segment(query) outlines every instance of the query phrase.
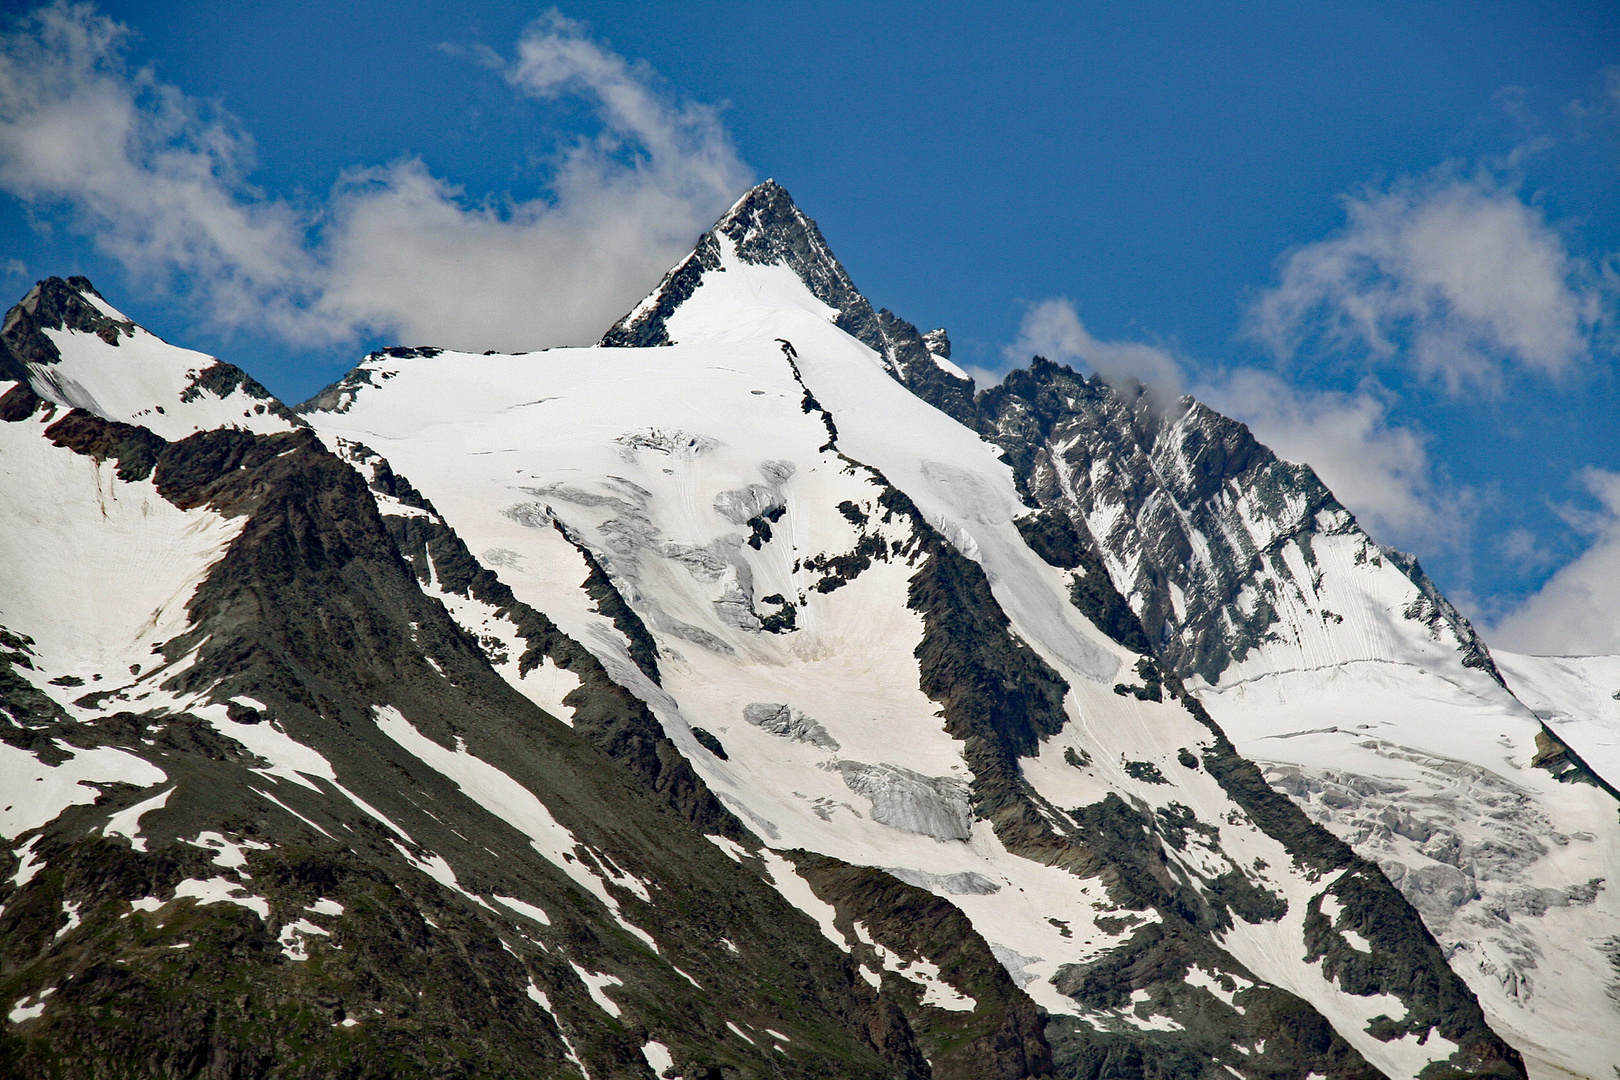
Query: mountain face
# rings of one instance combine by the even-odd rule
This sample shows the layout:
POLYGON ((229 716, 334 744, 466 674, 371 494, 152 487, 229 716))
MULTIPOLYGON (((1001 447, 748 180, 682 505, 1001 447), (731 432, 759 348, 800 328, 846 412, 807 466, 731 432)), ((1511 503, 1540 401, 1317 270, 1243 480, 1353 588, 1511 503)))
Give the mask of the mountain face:
POLYGON ((1418 910, 1497 1028, 1526 1053, 1580 1075, 1601 1075, 1615 1054, 1586 1037, 1583 1026, 1613 1000, 1616 903, 1609 893, 1614 758, 1589 700, 1564 711, 1525 708, 1512 690, 1544 692, 1517 658, 1507 681, 1481 639, 1409 556, 1375 543, 1306 467, 1279 461, 1241 426, 1188 399, 1162 409, 1137 387, 1118 388, 1039 361, 981 397, 982 427, 1015 464, 1034 503, 1067 519, 1120 586, 1160 660, 1198 688, 1199 698, 1243 752, 1318 821, 1378 865, 1418 910))
POLYGON ((237 369, 146 335, 79 279, 45 281, 8 315, 0 339, 0 494, 8 524, 0 567, 0 824, 12 865, 0 868, 0 1058, 16 1076, 1218 1077, 1608 1076, 1620 1057, 1594 1033, 1619 1020, 1620 913, 1609 885, 1620 850, 1606 723, 1566 668, 1523 657, 1499 664, 1411 559, 1374 543, 1307 469, 1279 461, 1237 424, 1187 399, 1169 406, 1042 361, 983 393, 950 364, 948 340, 871 306, 781 186, 751 190, 597 347, 508 356, 388 348, 291 413, 237 369))

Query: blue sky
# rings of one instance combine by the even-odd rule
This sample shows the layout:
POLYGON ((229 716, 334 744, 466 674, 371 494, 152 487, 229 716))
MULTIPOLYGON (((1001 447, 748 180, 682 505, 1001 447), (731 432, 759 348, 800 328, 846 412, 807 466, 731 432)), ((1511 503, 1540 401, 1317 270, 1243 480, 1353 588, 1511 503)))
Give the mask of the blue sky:
POLYGON ((284 398, 300 401, 380 343, 516 349, 589 340, 635 300, 747 183, 774 175, 816 219, 866 295, 920 325, 949 328, 957 361, 992 378, 1031 352, 1192 393, 1243 419, 1284 456, 1310 461, 1380 539, 1417 552, 1444 589, 1506 646, 1545 651, 1620 651, 1620 441, 1616 303, 1620 288, 1620 22, 1607 3, 1074 5, 856 4, 339 4, 225 5, 173 1, 39 9, 7 4, 0 79, 0 286, 19 297, 37 276, 82 272, 155 332, 241 363, 284 398))

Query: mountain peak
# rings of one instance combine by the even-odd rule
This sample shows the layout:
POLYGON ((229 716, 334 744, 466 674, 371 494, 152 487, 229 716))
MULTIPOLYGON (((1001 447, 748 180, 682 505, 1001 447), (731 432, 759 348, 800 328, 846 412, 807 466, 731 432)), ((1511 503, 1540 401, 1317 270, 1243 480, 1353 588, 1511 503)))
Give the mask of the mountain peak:
POLYGON ((697 290, 706 274, 724 271, 721 238, 727 239, 738 260, 747 265, 785 265, 795 272, 815 297, 839 311, 838 325, 874 349, 881 349, 881 335, 873 333, 874 312, 829 248, 814 221, 798 209, 787 190, 770 178, 745 192, 696 243, 693 252, 667 273, 658 288, 604 334, 602 346, 643 347, 673 344, 667 321, 697 290))
POLYGON ((50 277, 37 283, 5 316, 5 323, 0 329, 0 378, 16 382, 33 382, 43 367, 62 362, 62 354, 43 330, 74 330, 80 334, 92 334, 116 348, 121 337, 134 337, 134 324, 104 299, 86 276, 66 278, 50 277))
POLYGON ((815 298, 837 311, 834 324, 875 352, 892 377, 960 421, 972 416, 973 381, 939 362, 949 356, 943 331, 934 332, 934 348, 914 326, 885 309, 878 311, 858 289, 825 240, 814 220, 800 210, 786 189, 770 178, 748 190, 699 240, 690 255, 665 275, 658 288, 607 331, 599 344, 610 347, 646 347, 674 344, 668 322, 678 309, 696 294, 708 274, 725 272, 722 237, 739 262, 746 266, 787 266, 815 298))
POLYGON ((29 365, 52 365, 60 362, 60 354, 55 344, 41 332, 45 329, 93 334, 112 346, 117 346, 121 337, 134 336, 135 325, 105 301, 87 277, 75 276, 66 279, 52 276, 38 282, 21 301, 7 312, 0 333, 0 378, 21 382, 30 382, 29 365))
POLYGON ((280 431, 304 425, 261 385, 237 367, 202 353, 173 346, 142 328, 107 302, 87 277, 43 278, 6 314, 0 329, 0 380, 24 384, 36 395, 65 408, 79 408, 107 420, 143 426, 172 441, 196 431, 225 426, 257 431, 280 431))

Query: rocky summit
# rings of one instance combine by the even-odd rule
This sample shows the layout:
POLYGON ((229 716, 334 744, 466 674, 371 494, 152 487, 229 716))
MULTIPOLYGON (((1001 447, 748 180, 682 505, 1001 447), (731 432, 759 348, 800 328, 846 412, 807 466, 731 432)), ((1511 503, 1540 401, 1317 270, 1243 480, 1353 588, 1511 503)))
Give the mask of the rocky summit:
POLYGON ((1379 544, 1307 467, 1280 460, 1229 417, 1038 359, 985 391, 951 362, 948 336, 872 307, 786 190, 770 180, 748 192, 598 345, 511 355, 386 348, 292 410, 237 367, 154 337, 81 278, 43 280, 5 316, 0 354, 0 1075, 34 1078, 939 1078, 1602 1078, 1620 1074, 1619 662, 1496 655, 1411 557, 1379 544))

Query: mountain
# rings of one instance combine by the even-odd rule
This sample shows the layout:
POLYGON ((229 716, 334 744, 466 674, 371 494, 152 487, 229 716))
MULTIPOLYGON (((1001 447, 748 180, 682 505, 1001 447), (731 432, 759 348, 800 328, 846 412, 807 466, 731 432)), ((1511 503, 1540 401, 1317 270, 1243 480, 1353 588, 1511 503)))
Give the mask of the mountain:
POLYGON ((1586 700, 1559 722, 1526 708, 1513 691, 1530 687, 1527 659, 1512 658, 1507 680, 1485 644, 1411 557, 1375 543, 1307 468, 1280 461, 1238 424, 1187 398, 1163 409, 1137 387, 1118 388, 1039 361, 981 398, 985 425, 1016 466, 1035 504, 1069 522, 1119 584, 1162 661, 1184 678, 1241 751, 1318 821, 1380 867, 1419 911, 1497 1029, 1528 1055, 1580 1075, 1602 1075, 1616 1052, 1588 1038, 1590 1018, 1613 1009, 1616 902, 1606 884, 1613 879, 1614 739, 1586 700))
POLYGON ((0 332, 0 380, 28 385, 34 393, 50 403, 126 424, 136 424, 166 439, 179 439, 198 431, 227 427, 262 433, 282 432, 304 425, 293 413, 241 369, 207 355, 172 346, 132 322, 101 296, 86 278, 43 281, 8 312, 0 332))
POLYGON ((1239 425, 1189 400, 1169 405, 1041 361, 982 393, 949 362, 949 342, 870 305, 786 191, 770 181, 748 192, 599 346, 506 356, 387 348, 292 413, 235 368, 160 342, 112 309, 84 279, 44 281, 6 317, 0 404, 0 625, 0 786, 11 867, 0 866, 0 1060, 17 1076, 489 1076, 1320 1077, 1607 1076, 1618 1057, 1591 1034, 1615 1020, 1620 918, 1607 883, 1620 849, 1603 725, 1561 667, 1538 674, 1557 706, 1515 699, 1533 661, 1498 661, 1410 558, 1375 544, 1307 469, 1276 460, 1239 425))

